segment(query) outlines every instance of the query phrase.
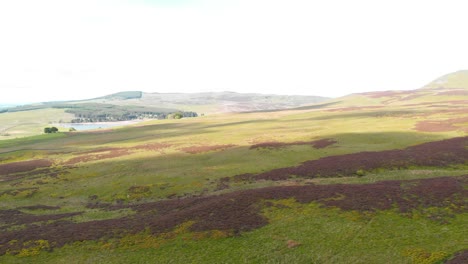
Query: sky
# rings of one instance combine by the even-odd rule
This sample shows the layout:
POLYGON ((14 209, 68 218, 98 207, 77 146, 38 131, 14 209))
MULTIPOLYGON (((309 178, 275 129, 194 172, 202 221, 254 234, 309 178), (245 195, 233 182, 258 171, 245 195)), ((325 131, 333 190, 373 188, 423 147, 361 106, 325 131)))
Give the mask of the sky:
POLYGON ((99 0, 0 0, 0 104, 93 98, 121 91, 136 90, 148 92, 192 92, 225 91, 310 95, 337 97, 353 93, 369 91, 418 89, 441 75, 468 68, 467 2, 462 0, 394 0, 390 1, 372 0, 329 0, 325 1, 301 0, 99 0))

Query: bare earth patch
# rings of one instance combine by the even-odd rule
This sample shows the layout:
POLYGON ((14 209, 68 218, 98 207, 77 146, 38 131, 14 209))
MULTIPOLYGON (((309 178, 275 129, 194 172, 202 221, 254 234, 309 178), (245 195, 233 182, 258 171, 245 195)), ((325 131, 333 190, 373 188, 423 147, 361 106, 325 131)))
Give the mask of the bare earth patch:
POLYGON ((118 149, 110 148, 112 149, 107 149, 104 151, 100 151, 96 150, 96 151, 91 153, 101 153, 99 154, 91 154, 83 155, 76 157, 70 159, 63 164, 68 165, 74 165, 78 163, 87 162, 91 161, 98 160, 113 158, 129 155, 130 151, 127 149, 118 149))
POLYGON ((422 121, 416 124, 415 129, 415 130, 425 132, 440 132, 451 131, 460 130, 468 132, 468 128, 467 127, 455 126, 458 124, 468 123, 468 117, 465 117, 461 118, 456 118, 439 121, 422 121))
POLYGON ((150 143, 148 144, 139 145, 127 148, 100 148, 83 152, 76 154, 80 156, 78 156, 70 159, 63 164, 68 165, 72 165, 83 162, 87 162, 97 160, 107 159, 125 156, 133 153, 139 151, 161 151, 166 148, 172 147, 172 144, 162 143, 150 143))
POLYGON ((22 161, 20 162, 14 162, 6 164, 0 164, 0 176, 17 173, 32 171, 39 168, 49 167, 53 165, 52 161, 51 161, 47 159, 39 159, 37 160, 22 161))
POLYGON ((150 143, 148 144, 140 145, 130 148, 133 150, 137 150, 154 151, 160 151, 166 148, 168 148, 172 146, 172 144, 164 143, 150 143))
POLYGON ((106 148, 101 148, 89 150, 81 152, 75 153, 73 154, 76 155, 93 154, 105 152, 107 152, 119 150, 119 148, 113 148, 110 147, 106 148))
POLYGON ((215 151, 224 150, 233 147, 237 146, 232 144, 231 144, 228 144, 224 145, 208 145, 196 146, 192 146, 178 149, 187 153, 194 154, 207 152, 211 151, 215 151))

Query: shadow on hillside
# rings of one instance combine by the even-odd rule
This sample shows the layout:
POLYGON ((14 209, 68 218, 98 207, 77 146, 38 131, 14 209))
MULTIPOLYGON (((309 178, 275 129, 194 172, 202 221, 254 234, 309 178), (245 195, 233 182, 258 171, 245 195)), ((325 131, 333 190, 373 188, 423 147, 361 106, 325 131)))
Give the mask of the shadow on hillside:
POLYGON ((290 108, 263 110, 250 111, 244 112, 240 112, 243 113, 261 113, 280 112, 284 111, 303 110, 309 110, 320 109, 335 105, 336 104, 338 104, 342 101, 338 101, 336 102, 325 103, 319 104, 315 104, 306 106, 290 108))
MULTIPOLYGON (((208 151, 195 154, 191 154, 181 151, 176 153, 166 154, 150 157, 139 157, 126 160, 118 159, 104 159, 97 163, 82 163, 77 166, 86 166, 86 171, 97 171, 104 172, 106 167, 115 174, 114 168, 127 164, 122 171, 118 171, 116 175, 128 173, 128 178, 132 175, 154 175, 154 183, 181 177, 189 177, 195 173, 197 178, 204 177, 213 179, 232 176, 245 173, 257 173, 261 171, 290 166, 296 166, 303 162, 321 157, 347 154, 368 151, 377 151, 401 149, 427 142, 442 140, 441 136, 407 132, 389 132, 387 133, 349 133, 330 135, 324 138, 335 139, 337 143, 322 149, 316 149, 311 146, 298 148, 301 144, 279 147, 250 149, 250 146, 234 146, 218 151, 208 151), (283 151, 287 151, 288 157, 286 162, 283 151), (215 171, 221 168, 218 173, 215 171), (307 157, 310 152, 310 158, 307 157)), ((216 143, 206 143, 207 147, 216 143)), ((148 184, 147 180, 142 184, 148 184)))
POLYGON ((115 129, 75 132, 66 132, 60 137, 52 137, 47 135, 37 136, 34 141, 27 138, 17 140, 13 143, 5 146, 0 152, 0 154, 18 151, 31 150, 52 151, 59 152, 68 151, 72 152, 75 148, 80 147, 96 146, 117 143, 129 143, 178 137, 203 135, 220 132, 215 129, 224 127, 272 122, 278 119, 266 119, 264 120, 252 120, 233 122, 225 122, 217 124, 201 123, 161 123, 126 127, 115 129))
POLYGON ((258 119, 254 120, 244 121, 232 122, 217 124, 203 126, 206 128, 226 127, 230 126, 243 125, 253 124, 264 123, 268 123, 276 121, 278 121, 278 119, 269 119, 259 120, 258 119))
MULTIPOLYGON (((427 114, 427 112, 411 110, 382 110, 378 111, 369 111, 357 112, 353 111, 349 113, 343 112, 331 112, 331 114, 326 115, 322 115, 315 117, 306 118, 300 119, 294 119, 294 121, 299 121, 322 120, 340 119, 355 118, 370 118, 393 117, 411 117, 423 114, 427 114)), ((288 120, 279 120, 282 121, 290 121, 288 120)))
POLYGON ((9 142, 2 142, 4 146, 0 152, 0 154, 21 151, 39 150, 43 151, 66 152, 72 152, 78 147, 83 147, 96 146, 114 143, 131 142, 160 139, 166 137, 172 137, 213 133, 214 131, 207 130, 207 126, 202 124, 170 123, 162 123, 142 126, 126 127, 115 129, 111 129, 82 132, 65 132, 64 134, 50 135, 44 135, 28 138, 19 139, 9 142))

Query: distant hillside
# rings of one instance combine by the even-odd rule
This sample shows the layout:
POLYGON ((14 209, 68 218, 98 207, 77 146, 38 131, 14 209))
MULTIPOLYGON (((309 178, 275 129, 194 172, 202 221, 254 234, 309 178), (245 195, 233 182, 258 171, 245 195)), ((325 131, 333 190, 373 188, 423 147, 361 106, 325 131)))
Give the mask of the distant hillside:
POLYGON ((297 96, 250 94, 244 94, 231 92, 201 93, 186 94, 182 93, 144 93, 140 91, 126 91, 86 100, 47 102, 0 108, 0 139, 7 139, 16 137, 36 135, 42 133, 44 127, 51 123, 69 123, 122 121, 138 119, 158 119, 192 117, 214 113, 241 112, 291 108, 309 105, 326 100, 326 98, 313 96, 297 96))
POLYGON ((300 107, 322 102, 330 98, 315 96, 281 95, 249 93, 223 92, 187 93, 144 93, 140 91, 125 91, 101 97, 86 100, 72 101, 48 102, 26 105, 7 109, 11 112, 25 111, 48 108, 76 108, 87 105, 93 104, 93 110, 97 109, 102 112, 98 105, 101 105, 103 109, 116 108, 136 108, 140 109, 145 108, 145 111, 149 112, 156 109, 160 112, 167 113, 177 111, 191 111, 203 113, 214 113, 243 112, 269 110, 277 110, 300 107))
POLYGON ((353 94, 332 100, 327 103, 331 103, 338 107, 375 107, 402 106, 431 105, 431 107, 436 107, 436 105, 442 105, 449 104, 461 109, 466 109, 468 102, 468 70, 463 70, 440 77, 419 89, 411 90, 401 90, 379 91, 353 94))
POLYGON ((439 78, 438 78, 425 86, 424 85, 424 89, 468 89, 468 70, 462 70, 456 72, 445 75, 439 78))
POLYGON ((151 93, 125 92, 90 100, 94 102, 121 105, 156 106, 163 108, 176 109, 187 111, 193 111, 203 113, 215 113, 238 112, 256 111, 278 109, 284 109, 304 106, 321 102, 330 98, 314 96, 280 95, 248 93, 224 92, 186 93, 151 93))

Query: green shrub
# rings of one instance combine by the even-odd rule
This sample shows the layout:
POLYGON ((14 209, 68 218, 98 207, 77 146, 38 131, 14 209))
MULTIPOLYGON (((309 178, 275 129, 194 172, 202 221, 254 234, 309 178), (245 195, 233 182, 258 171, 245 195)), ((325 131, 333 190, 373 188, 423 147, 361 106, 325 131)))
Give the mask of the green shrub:
POLYGON ((360 169, 355 172, 355 173, 358 177, 362 177, 366 175, 364 174, 366 174, 364 170, 360 169))

